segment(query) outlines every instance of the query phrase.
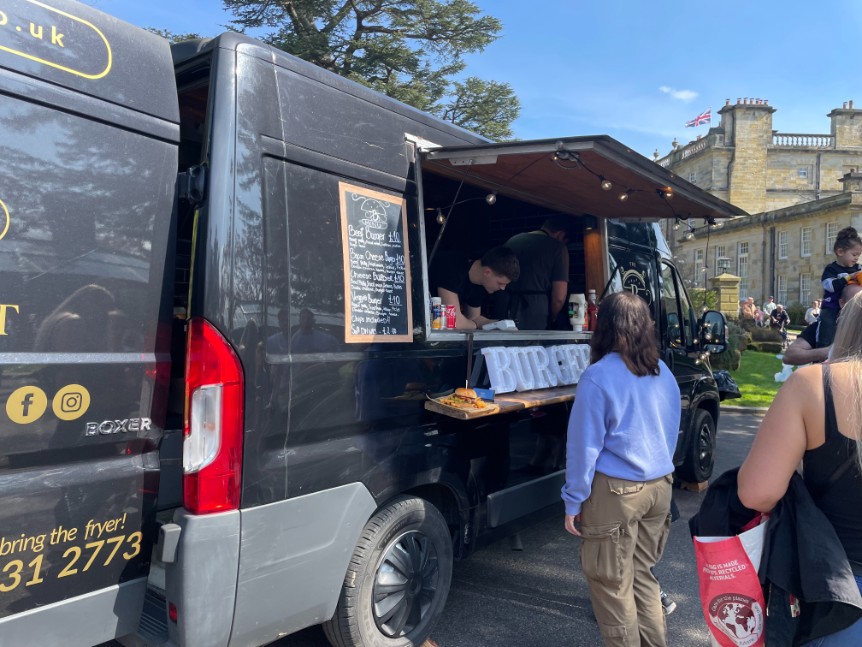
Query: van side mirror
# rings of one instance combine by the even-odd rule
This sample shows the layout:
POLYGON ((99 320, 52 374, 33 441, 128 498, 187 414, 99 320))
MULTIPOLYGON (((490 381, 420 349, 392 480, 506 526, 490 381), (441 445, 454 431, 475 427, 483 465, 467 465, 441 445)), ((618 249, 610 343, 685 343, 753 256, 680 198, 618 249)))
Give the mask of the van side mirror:
POLYGON ((725 316, 720 312, 712 310, 707 310, 703 315, 699 321, 698 326, 700 342, 702 348, 711 354, 718 354, 725 351, 728 345, 727 340, 727 324, 725 316))

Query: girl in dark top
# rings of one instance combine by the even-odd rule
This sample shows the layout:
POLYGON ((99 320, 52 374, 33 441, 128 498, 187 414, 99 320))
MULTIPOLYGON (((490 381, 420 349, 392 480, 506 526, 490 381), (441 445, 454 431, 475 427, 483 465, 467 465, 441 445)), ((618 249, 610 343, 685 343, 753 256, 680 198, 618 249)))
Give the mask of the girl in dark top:
POLYGON ((856 275, 862 268, 858 263, 859 258, 862 253, 862 241, 854 227, 847 227, 838 232, 833 249, 837 259, 828 265, 824 270, 821 277, 821 282, 824 292, 820 310, 820 318, 821 324, 818 335, 817 344, 818 348, 829 346, 832 342, 835 334, 837 320, 840 307, 838 301, 841 292, 848 282, 856 280, 856 275))
MULTIPOLYGON (((862 298, 857 294, 844 305, 836 333, 830 364, 803 367, 794 372, 781 388, 763 420, 751 450, 738 474, 739 498, 746 507, 765 512, 771 510, 786 491, 791 477, 799 462, 803 462, 805 482, 815 501, 833 525, 846 552, 861 592, 862 588, 862 453, 859 448, 862 435, 862 298), (835 415, 836 405, 841 414, 835 415)), ((845 647, 862 645, 862 619, 846 629, 808 644, 812 647, 845 647)))

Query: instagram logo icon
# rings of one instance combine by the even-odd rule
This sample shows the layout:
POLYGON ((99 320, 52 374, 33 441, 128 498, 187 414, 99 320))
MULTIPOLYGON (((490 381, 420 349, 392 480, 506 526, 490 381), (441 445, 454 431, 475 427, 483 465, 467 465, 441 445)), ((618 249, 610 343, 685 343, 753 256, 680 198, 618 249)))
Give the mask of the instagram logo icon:
POLYGON ((70 384, 59 390, 53 398, 52 407, 57 418, 67 421, 79 418, 88 410, 90 403, 90 395, 86 388, 77 384, 70 384))

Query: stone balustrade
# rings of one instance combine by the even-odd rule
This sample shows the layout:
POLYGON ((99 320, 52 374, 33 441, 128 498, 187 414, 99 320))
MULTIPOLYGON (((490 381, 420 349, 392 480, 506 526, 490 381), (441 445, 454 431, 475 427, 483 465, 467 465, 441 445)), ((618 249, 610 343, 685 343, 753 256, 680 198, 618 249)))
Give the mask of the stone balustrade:
POLYGON ((773 133, 772 146, 782 148, 804 148, 831 149, 835 147, 835 141, 833 135, 817 134, 785 134, 773 133))

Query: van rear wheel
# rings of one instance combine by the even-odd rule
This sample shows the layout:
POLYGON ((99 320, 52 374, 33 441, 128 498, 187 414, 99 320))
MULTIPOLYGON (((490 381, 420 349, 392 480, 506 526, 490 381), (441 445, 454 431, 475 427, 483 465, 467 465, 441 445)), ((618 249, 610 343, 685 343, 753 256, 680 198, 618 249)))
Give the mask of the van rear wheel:
POLYGON ((711 414, 703 409, 699 409, 694 412, 689 437, 687 442, 684 462, 677 470, 677 475, 681 480, 693 483, 707 481, 712 475, 715 459, 716 433, 716 424, 711 414))
POLYGON ((424 642, 443 610, 451 582, 453 557, 452 541, 448 526, 440 513, 431 503, 417 497, 399 497, 378 511, 366 525, 351 559, 334 616, 322 626, 328 639, 334 647, 407 647, 424 642))

